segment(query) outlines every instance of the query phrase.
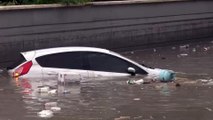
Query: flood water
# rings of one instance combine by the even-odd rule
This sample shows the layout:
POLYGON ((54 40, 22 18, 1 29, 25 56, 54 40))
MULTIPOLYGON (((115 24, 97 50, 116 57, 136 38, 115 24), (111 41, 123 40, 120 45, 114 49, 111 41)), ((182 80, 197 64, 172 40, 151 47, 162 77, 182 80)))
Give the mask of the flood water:
POLYGON ((177 72, 177 80, 181 86, 176 87, 174 83, 157 83, 138 85, 128 85, 126 81, 134 78, 120 78, 101 81, 94 81, 78 84, 62 84, 58 85, 56 80, 27 79, 12 79, 4 72, 0 74, 0 120, 40 120, 44 119, 57 120, 213 120, 213 79, 213 57, 213 41, 211 42, 204 42, 189 44, 168 46, 143 50, 131 51, 121 53, 121 54, 138 62, 143 63, 149 66, 161 68, 171 69, 177 72), (50 118, 41 118, 37 113, 45 109, 45 103, 49 102, 55 102, 62 110, 54 112, 50 118), (54 89, 58 89, 58 94, 38 93, 36 90, 38 85, 51 85, 54 89))

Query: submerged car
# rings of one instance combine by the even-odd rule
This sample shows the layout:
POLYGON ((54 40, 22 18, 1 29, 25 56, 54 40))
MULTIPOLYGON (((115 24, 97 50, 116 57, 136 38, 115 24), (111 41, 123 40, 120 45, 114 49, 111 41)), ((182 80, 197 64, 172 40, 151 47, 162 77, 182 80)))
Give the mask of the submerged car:
POLYGON ((133 61, 119 54, 105 49, 89 47, 59 47, 57 48, 52 48, 36 50, 24 52, 21 52, 18 60, 10 67, 8 69, 9 74, 14 77, 21 77, 25 78, 36 77, 45 78, 57 76, 60 73, 75 73, 79 74, 83 77, 89 78, 98 77, 109 77, 139 75, 144 75, 151 78, 151 79, 155 79, 163 81, 169 81, 174 79, 174 71, 155 68, 150 68, 133 61))

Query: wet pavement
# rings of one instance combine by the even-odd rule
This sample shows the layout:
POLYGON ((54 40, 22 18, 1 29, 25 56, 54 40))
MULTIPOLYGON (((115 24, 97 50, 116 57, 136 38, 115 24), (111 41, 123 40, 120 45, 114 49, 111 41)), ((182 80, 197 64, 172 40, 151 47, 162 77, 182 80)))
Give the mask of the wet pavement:
POLYGON ((204 42, 189 44, 162 47, 150 49, 125 52, 121 54, 138 62, 143 63, 149 66, 161 68, 171 69, 177 72, 176 83, 157 83, 137 85, 129 85, 125 82, 130 79, 137 79, 135 78, 119 78, 100 81, 94 81, 78 84, 57 84, 57 81, 53 80, 29 79, 12 79, 5 73, 0 73, 0 120, 40 120, 44 119, 57 120, 212 120, 213 118, 213 67, 213 41, 211 42, 204 42), (37 114, 42 110, 49 109, 54 106, 62 110, 56 109, 49 118, 43 118, 37 114), (57 93, 38 92, 38 87, 44 85, 50 85, 52 90, 57 89, 57 93), (181 86, 175 86, 178 82, 181 86))

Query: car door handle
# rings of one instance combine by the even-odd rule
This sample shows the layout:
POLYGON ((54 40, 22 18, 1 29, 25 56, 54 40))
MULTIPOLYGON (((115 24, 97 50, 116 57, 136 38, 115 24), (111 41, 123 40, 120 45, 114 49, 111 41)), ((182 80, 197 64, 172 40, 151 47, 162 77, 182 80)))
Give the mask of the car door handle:
POLYGON ((49 75, 57 75, 57 72, 50 71, 46 73, 49 75))

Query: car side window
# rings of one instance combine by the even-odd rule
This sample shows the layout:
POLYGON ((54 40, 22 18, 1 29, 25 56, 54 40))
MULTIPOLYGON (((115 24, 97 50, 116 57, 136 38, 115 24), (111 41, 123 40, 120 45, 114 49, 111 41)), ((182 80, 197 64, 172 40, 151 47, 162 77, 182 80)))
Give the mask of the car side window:
POLYGON ((43 67, 59 68, 76 69, 84 69, 83 60, 82 56, 81 58, 81 53, 77 52, 68 52, 64 53, 60 53, 48 55, 43 56, 36 58, 37 63, 43 67))
POLYGON ((147 74, 147 72, 141 69, 135 65, 127 61, 112 55, 105 54, 101 53, 91 52, 89 54, 89 52, 86 54, 90 68, 90 70, 100 71, 113 72, 123 73, 127 73, 127 71, 128 67, 132 67, 136 69, 136 73, 145 74, 147 74))

